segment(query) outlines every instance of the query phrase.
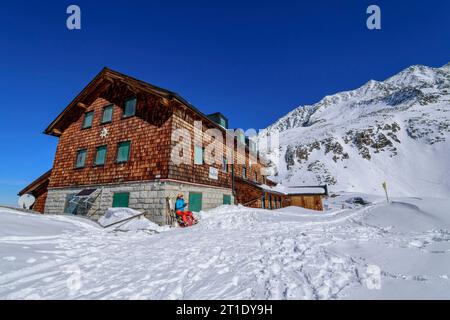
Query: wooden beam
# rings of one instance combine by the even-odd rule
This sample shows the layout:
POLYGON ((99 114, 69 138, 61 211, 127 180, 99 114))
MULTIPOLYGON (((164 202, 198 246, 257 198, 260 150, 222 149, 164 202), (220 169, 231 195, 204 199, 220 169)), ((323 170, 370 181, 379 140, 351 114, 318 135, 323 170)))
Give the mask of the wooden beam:
POLYGON ((63 133, 58 129, 54 128, 52 131, 54 134, 60 135, 63 133))
POLYGON ((112 84, 113 82, 114 84, 114 79, 113 78, 108 76, 104 76, 104 80, 112 84))
POLYGON ((79 102, 78 101, 77 106, 83 109, 87 109, 87 105, 83 104, 85 103, 79 102))
POLYGON ((169 99, 165 98, 161 98, 162 104, 167 107, 168 107, 170 103, 169 99))

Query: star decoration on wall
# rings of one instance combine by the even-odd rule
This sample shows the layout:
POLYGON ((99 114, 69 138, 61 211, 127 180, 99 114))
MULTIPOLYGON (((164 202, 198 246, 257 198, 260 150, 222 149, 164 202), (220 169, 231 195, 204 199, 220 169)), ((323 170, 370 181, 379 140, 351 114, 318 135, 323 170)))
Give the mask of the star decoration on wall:
POLYGON ((108 136, 109 132, 110 131, 106 128, 102 128, 101 132, 100 133, 100 137, 102 138, 106 138, 108 136))

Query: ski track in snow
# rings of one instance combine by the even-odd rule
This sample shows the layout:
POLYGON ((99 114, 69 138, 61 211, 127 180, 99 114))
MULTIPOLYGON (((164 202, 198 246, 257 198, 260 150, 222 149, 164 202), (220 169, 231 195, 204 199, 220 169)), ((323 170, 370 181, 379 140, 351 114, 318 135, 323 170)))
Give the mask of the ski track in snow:
MULTIPOLYGON (((89 226, 81 227, 79 220, 74 225, 73 230, 50 236, 0 236, 0 298, 9 299, 196 299, 339 299, 353 297, 352 292, 368 291, 367 284, 371 276, 367 266, 375 264, 369 257, 342 249, 343 244, 358 247, 372 245, 394 250, 406 250, 415 254, 444 256, 448 263, 450 254, 450 233, 445 229, 436 229, 418 232, 403 232, 389 226, 382 226, 368 222, 365 218, 387 207, 381 204, 375 204, 368 207, 338 210, 331 214, 295 214, 281 210, 272 212, 255 209, 228 210, 220 219, 209 214, 202 219, 200 224, 188 229, 174 229, 154 235, 139 233, 113 233, 89 226), (74 290, 69 287, 79 269, 80 287, 74 290)), ((394 270, 388 265, 381 265, 381 280, 404 281, 415 283, 437 281, 446 287, 446 298, 450 298, 450 286, 447 273, 439 274, 417 274, 394 270)), ((0 208, 0 219, 4 213, 0 208)))

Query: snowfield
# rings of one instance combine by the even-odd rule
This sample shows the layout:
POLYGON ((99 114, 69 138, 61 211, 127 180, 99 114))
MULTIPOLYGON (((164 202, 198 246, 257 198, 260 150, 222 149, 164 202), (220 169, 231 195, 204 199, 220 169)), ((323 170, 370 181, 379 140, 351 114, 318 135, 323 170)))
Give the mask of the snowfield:
MULTIPOLYGON (((200 223, 190 228, 161 228, 150 233, 140 228, 105 229, 86 219, 68 216, 34 215, 0 207, 0 299, 7 299, 404 299, 450 299, 450 199, 395 198, 389 205, 381 197, 346 193, 327 200, 325 213, 291 207, 272 211, 234 206, 224 206, 199 214, 200 223), (360 205, 351 200, 355 196, 362 197, 371 204, 360 205)), ((147 225, 141 221, 140 226, 147 225)))

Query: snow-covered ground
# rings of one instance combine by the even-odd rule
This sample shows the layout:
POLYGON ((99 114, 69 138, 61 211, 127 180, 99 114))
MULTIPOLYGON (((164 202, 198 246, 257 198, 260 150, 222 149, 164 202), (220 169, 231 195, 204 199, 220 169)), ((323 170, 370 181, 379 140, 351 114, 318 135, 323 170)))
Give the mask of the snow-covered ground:
POLYGON ((112 232, 112 228, 102 229, 96 223, 80 218, 65 216, 41 216, 0 208, 0 299, 7 299, 246 299, 347 299, 450 298, 450 199, 397 198, 387 205, 381 197, 351 194, 342 194, 327 201, 327 212, 321 213, 294 207, 271 211, 233 206, 224 206, 199 214, 200 223, 190 228, 161 229, 155 234, 135 230, 131 232, 112 232), (359 205, 345 200, 360 195, 371 204, 359 205))

